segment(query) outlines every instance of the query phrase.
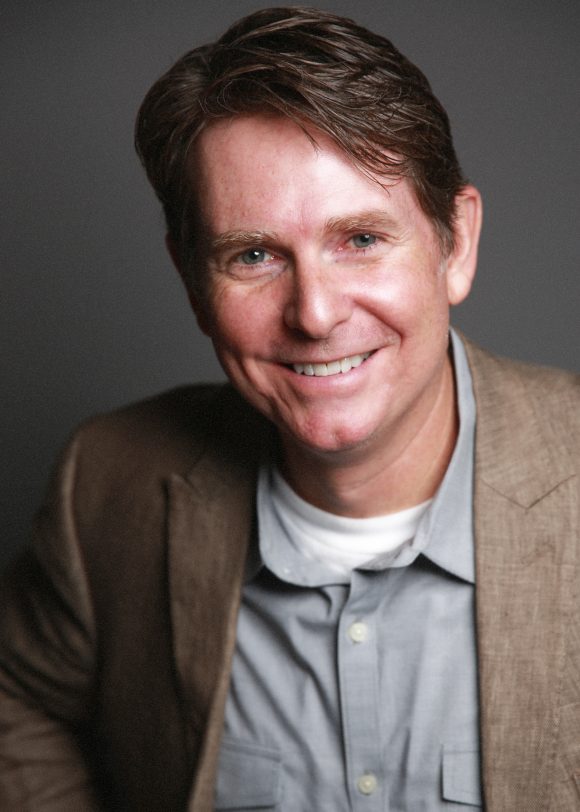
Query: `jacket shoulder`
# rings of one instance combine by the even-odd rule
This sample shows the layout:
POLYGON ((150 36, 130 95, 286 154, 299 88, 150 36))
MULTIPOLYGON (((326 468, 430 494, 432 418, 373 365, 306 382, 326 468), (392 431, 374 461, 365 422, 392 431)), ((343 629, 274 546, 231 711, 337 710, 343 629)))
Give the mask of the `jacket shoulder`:
POLYGON ((535 366, 495 356, 465 340, 465 345, 471 369, 477 413, 475 458, 477 478, 524 507, 531 506, 564 481, 578 475, 580 464, 580 380, 578 375, 567 371, 535 366))
POLYGON ((225 386, 207 384, 203 385, 179 387, 138 402, 124 406, 111 412, 92 417, 80 425, 72 436, 70 444, 83 460, 92 459, 95 466, 107 466, 139 465, 141 461, 177 472, 187 469, 201 452, 215 403, 224 395, 225 386))
POLYGON ((512 406, 517 409, 517 405, 526 402, 542 421, 559 421, 563 431, 580 441, 580 374, 566 370, 527 363, 499 356, 489 352, 463 337, 473 376, 477 399, 484 409, 501 401, 506 409, 512 406))
POLYGON ((201 384, 180 387, 107 413, 95 416, 82 423, 73 434, 65 454, 72 448, 81 460, 91 460, 95 467, 109 468, 138 467, 145 463, 156 470, 185 475, 204 452, 221 454, 224 459, 247 456, 249 448, 257 447, 268 432, 268 422, 243 400, 229 384, 201 384))

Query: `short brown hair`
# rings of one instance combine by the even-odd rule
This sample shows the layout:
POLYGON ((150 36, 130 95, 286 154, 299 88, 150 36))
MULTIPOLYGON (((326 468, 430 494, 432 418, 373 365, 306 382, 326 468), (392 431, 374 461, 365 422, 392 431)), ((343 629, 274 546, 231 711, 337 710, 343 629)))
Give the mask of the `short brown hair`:
POLYGON ((199 133, 214 120, 247 114, 275 114, 290 118, 304 128, 307 124, 330 137, 362 170, 391 179, 409 177, 421 207, 434 224, 444 251, 452 249, 456 195, 466 183, 455 153, 447 114, 432 92, 426 77, 388 41, 351 21, 317 9, 298 7, 281 7, 258 11, 237 22, 216 42, 188 52, 154 84, 142 103, 136 123, 136 148, 165 213, 169 233, 194 286, 200 278, 190 266, 194 248, 192 230, 194 195, 187 178, 187 157, 199 133))

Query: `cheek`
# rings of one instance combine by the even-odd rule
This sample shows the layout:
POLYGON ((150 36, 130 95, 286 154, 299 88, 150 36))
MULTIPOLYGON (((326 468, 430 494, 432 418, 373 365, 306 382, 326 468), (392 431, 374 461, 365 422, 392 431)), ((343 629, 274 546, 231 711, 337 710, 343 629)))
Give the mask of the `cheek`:
POLYGON ((240 358, 259 356, 265 352, 274 330, 274 319, 270 308, 266 307, 259 297, 253 296, 248 297, 235 295, 231 291, 223 290, 212 300, 210 335, 218 352, 228 352, 240 358))
POLYGON ((445 319, 448 309, 446 290, 444 277, 418 264, 402 268, 400 266, 395 272, 382 279, 369 282, 365 295, 366 300, 365 309, 389 327, 402 335, 421 332, 433 324, 445 319))

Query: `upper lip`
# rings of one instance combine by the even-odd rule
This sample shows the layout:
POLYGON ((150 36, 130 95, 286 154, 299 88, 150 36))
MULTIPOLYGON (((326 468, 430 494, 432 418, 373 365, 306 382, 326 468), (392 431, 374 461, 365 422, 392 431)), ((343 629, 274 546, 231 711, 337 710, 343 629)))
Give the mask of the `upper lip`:
POLYGON ((345 353, 341 355, 335 355, 331 358, 325 359, 315 358, 317 359, 310 359, 306 357, 300 357, 299 359, 288 361, 284 361, 283 363, 290 366, 297 364, 309 364, 313 365, 318 364, 330 364, 334 362, 339 362, 346 358, 352 358, 359 355, 362 356, 366 355, 370 356, 376 351, 374 350, 363 350, 345 353))

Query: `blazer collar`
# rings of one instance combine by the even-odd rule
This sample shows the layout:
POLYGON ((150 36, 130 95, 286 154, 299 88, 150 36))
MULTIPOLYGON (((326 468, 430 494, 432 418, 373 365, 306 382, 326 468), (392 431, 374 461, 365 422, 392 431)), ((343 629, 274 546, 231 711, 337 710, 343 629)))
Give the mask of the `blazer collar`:
POLYGON ((565 616, 571 611, 573 566, 578 528, 578 494, 574 467, 566 446, 566 438, 558 435, 558 427, 549 421, 538 386, 530 388, 524 368, 501 361, 465 342, 472 371, 477 407, 474 501, 476 568, 476 594, 484 796, 488 810, 549 808, 565 651, 565 616))

